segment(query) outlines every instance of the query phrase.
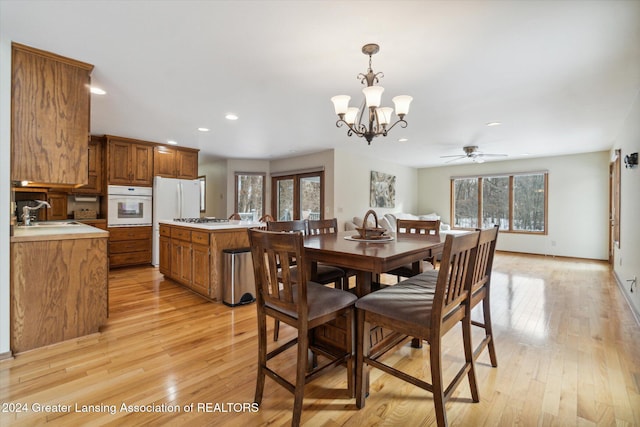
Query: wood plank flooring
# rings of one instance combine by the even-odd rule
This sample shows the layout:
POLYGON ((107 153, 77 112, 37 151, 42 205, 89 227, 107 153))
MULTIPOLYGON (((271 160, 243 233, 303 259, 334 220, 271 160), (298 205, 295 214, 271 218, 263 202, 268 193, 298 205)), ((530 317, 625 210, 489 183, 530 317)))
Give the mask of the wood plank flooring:
MULTIPOLYGON (((110 274, 110 318, 101 333, 16 355, 15 359, 0 361, 0 426, 51 425, 196 425, 227 426, 290 425, 293 396, 267 378, 264 401, 257 412, 251 405, 254 394, 257 352, 255 305, 233 308, 206 301, 166 279, 153 267, 113 270, 110 274)), ((498 253, 495 260, 492 287, 492 309, 499 368, 491 368, 486 351, 480 358, 477 369, 481 402, 472 404, 468 387, 464 381, 446 407, 450 425, 467 426, 555 425, 564 426, 640 426, 640 329, 624 300, 606 263, 498 253)), ((371 393, 363 410, 357 410, 353 399, 346 399, 343 390, 346 386, 346 370, 341 366, 310 384, 306 390, 301 422, 307 426, 435 425, 432 395, 374 369, 371 373, 371 393)), ((397 366, 429 379, 428 344, 417 350, 406 344, 388 358, 397 366)), ((445 377, 451 378, 462 360, 461 332, 458 327, 446 336, 444 351, 445 377)), ((282 365, 293 376, 294 350, 282 354, 282 365)), ((293 330, 281 324, 281 340, 291 336, 293 330)), ((481 339, 479 329, 473 341, 481 339)))

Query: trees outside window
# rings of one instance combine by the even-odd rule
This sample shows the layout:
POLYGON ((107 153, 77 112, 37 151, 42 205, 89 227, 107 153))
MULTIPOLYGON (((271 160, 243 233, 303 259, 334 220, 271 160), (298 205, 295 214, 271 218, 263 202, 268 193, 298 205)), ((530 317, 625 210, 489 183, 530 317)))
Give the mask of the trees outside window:
POLYGON ((235 197, 234 212, 238 212, 243 220, 253 220, 261 218, 264 213, 265 197, 265 173, 243 173, 237 172, 235 175, 235 197))
POLYGON ((453 226, 457 228, 475 228, 479 226, 486 228, 499 223, 500 231, 507 231, 543 234, 547 234, 547 173, 522 173, 488 176, 451 178, 453 226))

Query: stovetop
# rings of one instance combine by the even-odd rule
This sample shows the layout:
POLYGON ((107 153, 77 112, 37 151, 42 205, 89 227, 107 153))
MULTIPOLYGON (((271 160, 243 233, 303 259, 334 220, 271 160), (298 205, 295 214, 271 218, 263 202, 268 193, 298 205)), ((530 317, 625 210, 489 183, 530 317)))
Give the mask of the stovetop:
POLYGON ((228 223, 229 219, 204 217, 205 218, 176 218, 173 220, 177 222, 194 223, 228 223))

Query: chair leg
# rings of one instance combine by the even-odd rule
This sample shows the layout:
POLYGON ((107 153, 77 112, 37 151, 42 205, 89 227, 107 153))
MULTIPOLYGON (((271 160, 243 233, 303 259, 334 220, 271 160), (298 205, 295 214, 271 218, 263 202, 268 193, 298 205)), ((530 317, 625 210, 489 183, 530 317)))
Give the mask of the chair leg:
POLYGON ((257 315, 258 327, 258 367, 254 402, 260 405, 262 400, 266 376, 264 370, 267 362, 266 357, 267 352, 266 333, 266 316, 262 315, 257 315))
POLYGON ((356 396, 356 405, 359 409, 365 407, 365 400, 368 389, 368 383, 369 371, 368 367, 365 367, 364 359, 364 355, 369 353, 369 339, 365 339, 365 326, 369 326, 365 322, 365 316, 363 310, 356 310, 356 374, 356 388, 355 392, 356 396))
POLYGON ((441 338, 436 336, 430 344, 430 361, 432 382, 434 403, 435 408, 437 425, 440 426, 447 426, 447 419, 445 409, 445 401, 443 380, 441 362, 441 338))
POLYGON ((306 381, 306 377, 308 358, 308 353, 307 351, 309 346, 308 333, 303 327, 298 330, 297 356, 295 388, 294 395, 294 402, 292 422, 292 427, 300 426, 303 399, 304 395, 304 386, 306 381))
POLYGON ((492 326, 490 308, 490 303, 488 293, 483 300, 484 327, 486 336, 489 338, 488 343, 488 347, 490 358, 491 364, 493 367, 497 367, 497 358, 494 343, 494 336, 492 330, 492 326))
POLYGON ((465 357, 465 363, 470 366, 467 374, 471 392, 472 400, 475 402, 479 402, 479 396, 475 372, 475 364, 474 351, 471 336, 471 327, 472 329, 470 314, 470 308, 466 308, 467 312, 466 316, 462 321, 463 342, 465 357))
POLYGON ((354 341, 354 319, 355 309, 349 309, 346 313, 346 351, 349 356, 347 362, 347 376, 348 380, 347 384, 348 394, 350 398, 355 397, 355 389, 354 382, 355 384, 354 341))
POLYGON ((279 325, 280 323, 278 319, 274 319, 274 326, 273 339, 274 341, 278 341, 279 337, 279 325))

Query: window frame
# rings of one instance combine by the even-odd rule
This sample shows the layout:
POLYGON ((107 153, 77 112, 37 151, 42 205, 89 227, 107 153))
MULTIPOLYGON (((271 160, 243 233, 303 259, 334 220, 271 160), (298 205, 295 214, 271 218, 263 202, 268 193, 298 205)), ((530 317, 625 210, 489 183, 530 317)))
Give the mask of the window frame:
POLYGON ((509 185, 508 192, 508 201, 509 205, 508 210, 508 222, 509 226, 508 229, 500 228, 500 232, 517 234, 538 235, 548 235, 548 197, 549 175, 548 171, 534 171, 530 172, 506 173, 496 173, 480 175, 464 176, 452 176, 450 179, 450 211, 451 215, 450 219, 451 229, 466 230, 471 228, 459 227, 456 226, 455 204, 455 181, 461 179, 477 179, 477 201, 478 205, 477 212, 477 222, 481 227, 483 223, 483 179, 490 178, 508 178, 509 185), (542 175, 544 180, 544 229, 540 231, 514 230, 514 186, 515 176, 542 175))
POLYGON ((312 177, 319 177, 320 185, 320 219, 324 219, 324 198, 325 194, 324 179, 324 170, 312 171, 312 172, 272 175, 272 181, 271 208, 272 214, 277 220, 278 212, 278 181, 283 180, 293 180, 293 208, 292 219, 295 220, 301 219, 302 215, 301 208, 300 183, 302 179, 312 177))
POLYGON ((265 214, 266 202, 266 172, 234 172, 234 213, 240 213, 238 205, 239 199, 239 180, 241 176, 262 176, 262 195, 261 208, 262 212, 258 215, 258 219, 265 214))

